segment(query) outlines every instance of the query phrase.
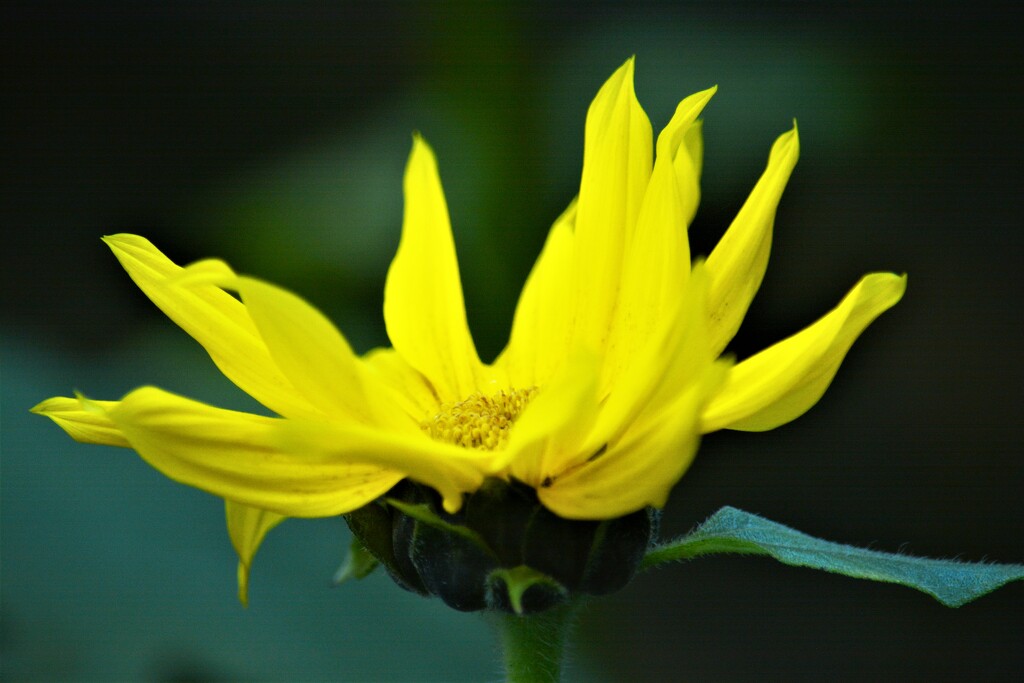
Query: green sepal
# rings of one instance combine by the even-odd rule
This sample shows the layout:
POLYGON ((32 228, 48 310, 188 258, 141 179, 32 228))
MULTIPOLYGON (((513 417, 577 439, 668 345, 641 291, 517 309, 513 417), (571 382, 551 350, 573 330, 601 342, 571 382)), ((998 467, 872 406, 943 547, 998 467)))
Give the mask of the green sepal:
POLYGON ((370 574, 381 564, 374 555, 370 553, 358 538, 353 538, 345 558, 333 578, 334 585, 338 585, 351 579, 359 580, 364 578, 370 574))
POLYGON ((652 539, 656 536, 661 513, 651 507, 623 517, 602 521, 596 531, 586 562, 586 567, 579 587, 583 592, 593 595, 602 595, 620 590, 631 580, 638 570, 652 539))
POLYGON ((428 487, 408 481, 399 482, 385 497, 346 516, 354 535, 400 585, 415 592, 437 596, 454 609, 472 611, 489 608, 512 613, 537 613, 587 594, 603 594, 622 588, 635 574, 657 526, 657 514, 645 509, 613 520, 595 521, 562 519, 545 508, 538 499, 535 491, 521 482, 486 479, 478 490, 466 496, 462 508, 452 515, 443 510, 441 497, 428 487))
POLYGON ((819 569, 852 577, 899 584, 927 593, 946 606, 957 607, 984 595, 1010 582, 1024 579, 1024 565, 976 563, 915 557, 866 549, 817 539, 783 525, 731 507, 726 506, 714 514, 702 525, 686 536, 654 547, 644 557, 641 568, 651 568, 668 562, 684 560, 708 554, 729 553, 768 555, 785 564, 819 569))
POLYGON ((523 545, 531 519, 536 515, 540 506, 534 491, 516 481, 508 482, 488 477, 475 493, 467 498, 465 508, 465 526, 480 534, 497 557, 501 566, 510 567, 523 563, 523 545))
POLYGON ((452 533, 424 522, 417 520, 414 525, 408 551, 408 555, 422 582, 430 593, 440 598, 449 606, 460 611, 477 611, 486 608, 486 587, 484 578, 498 566, 492 554, 484 551, 481 546, 462 534, 452 533))
POLYGON ((472 542, 489 555, 493 555, 493 552, 484 540, 474 531, 466 527, 446 521, 433 511, 427 503, 408 503, 391 497, 383 499, 387 504, 397 509, 408 517, 441 531, 456 534, 472 542))
POLYGON ((396 555, 394 543, 395 527, 401 523, 401 519, 395 521, 390 510, 383 505, 373 502, 343 516, 354 537, 360 541, 364 549, 383 564, 398 585, 413 592, 424 595, 428 593, 409 562, 408 558, 396 555))
POLYGON ((491 572, 486 579, 489 607, 521 615, 544 611, 558 604, 566 602, 569 597, 569 591, 560 583, 551 577, 528 566, 522 565, 511 568, 498 568, 491 572))

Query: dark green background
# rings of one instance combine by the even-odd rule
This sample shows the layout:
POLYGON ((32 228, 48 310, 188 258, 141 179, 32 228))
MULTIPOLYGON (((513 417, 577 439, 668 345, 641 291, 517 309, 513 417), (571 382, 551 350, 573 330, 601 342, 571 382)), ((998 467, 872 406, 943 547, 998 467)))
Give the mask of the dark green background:
MULTIPOLYGON (((118 231, 140 231, 181 263, 211 255, 298 292, 332 316, 360 351, 386 342, 380 314, 382 284, 400 232, 402 170, 413 130, 420 130, 437 152, 451 210, 471 323, 483 356, 492 357, 503 346, 518 291, 552 221, 577 190, 585 109, 605 78, 631 54, 637 54, 637 92, 657 132, 683 96, 716 83, 720 91, 706 111, 704 199, 692 231, 695 253, 708 253, 757 179, 774 138, 799 119, 803 153, 780 208, 769 274, 733 348, 741 358, 815 320, 869 269, 909 272, 908 296, 858 341, 824 401, 804 418, 772 433, 710 435, 667 508, 666 532, 681 533, 727 503, 830 539, 928 555, 1024 562, 1024 468, 1021 463, 1022 134, 1020 13, 1008 3, 657 3, 609 4, 487 3, 147 3, 125 5, 6 2, 0 20, 3 94, 2 433, 2 677, 8 681, 479 680, 499 678, 491 635, 481 619, 405 593, 380 576, 332 590, 328 583, 348 540, 341 520, 290 521, 270 536, 255 565, 249 611, 234 599, 234 562, 219 500, 167 481, 128 451, 77 445, 27 408, 46 397, 79 389, 96 398, 115 398, 146 382, 228 407, 253 405, 215 371, 204 352, 145 300, 97 238, 118 231)), ((954 612, 913 591, 778 566, 762 558, 713 558, 645 574, 617 596, 597 601, 582 616, 572 675, 578 680, 1010 680, 1024 668, 1024 585, 1017 584, 954 612)))

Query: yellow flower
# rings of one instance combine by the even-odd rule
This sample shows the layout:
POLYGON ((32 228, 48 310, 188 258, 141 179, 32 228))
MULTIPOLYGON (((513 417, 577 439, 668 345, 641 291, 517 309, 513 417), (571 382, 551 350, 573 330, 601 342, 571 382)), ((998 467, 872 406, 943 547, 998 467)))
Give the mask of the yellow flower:
POLYGON ((596 520, 618 518, 648 506, 660 507, 693 458, 701 434, 721 429, 767 430, 796 418, 820 399, 852 343, 871 321, 902 298, 906 278, 888 273, 869 274, 830 312, 810 327, 735 365, 719 357, 739 327, 766 269, 776 207, 799 154, 796 127, 777 138, 766 169, 729 229, 706 261, 691 262, 686 229, 697 209, 702 158, 701 113, 714 88, 686 97, 653 146, 651 126, 634 95, 632 59, 603 85, 588 111, 580 195, 555 223, 518 302, 508 346, 492 364, 481 363, 469 332, 448 213, 433 153, 423 140, 415 136, 404 179, 405 210, 401 242, 386 279, 383 314, 392 346, 356 356, 341 333, 317 310, 295 295, 210 259, 181 269, 141 236, 123 234, 104 238, 126 271, 151 300, 204 347, 223 374, 279 417, 268 417, 221 409, 150 387, 136 389, 117 402, 54 397, 32 409, 49 417, 78 441, 129 447, 166 476, 224 498, 230 536, 239 555, 239 593, 244 602, 249 565, 265 533, 285 517, 316 517, 346 514, 375 500, 405 478, 435 489, 451 513, 488 478, 517 480, 534 488, 541 503, 563 519, 596 520))

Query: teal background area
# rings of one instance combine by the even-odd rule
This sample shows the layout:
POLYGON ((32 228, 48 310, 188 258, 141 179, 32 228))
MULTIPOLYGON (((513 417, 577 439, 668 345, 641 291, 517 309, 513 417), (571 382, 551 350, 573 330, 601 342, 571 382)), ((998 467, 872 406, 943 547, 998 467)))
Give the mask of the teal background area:
MULTIPOLYGON (((138 292, 98 237, 123 231, 145 234, 179 263, 214 256, 303 295, 331 317, 360 352, 387 343, 380 312, 383 282, 401 230, 401 174, 415 129, 435 148, 452 216, 470 323, 483 357, 492 358, 504 345, 517 295, 551 223, 578 190, 585 109, 604 80, 630 55, 637 55, 636 91, 657 132, 683 96, 716 83, 720 89, 706 111, 703 202, 691 231, 694 254, 708 254, 755 183, 774 138, 799 120, 802 153, 780 208, 768 276, 731 351, 742 358, 814 321, 871 269, 910 273, 907 297, 860 338, 822 402, 798 421, 766 434, 711 434, 665 510, 665 533, 679 535, 727 503, 827 539, 930 556, 1024 562, 1022 435, 1022 115, 1020 11, 1008 3, 578 3, 391 2, 368 3, 7 3, 0 12, 4 125, 0 268, 0 674, 4 681, 471 681, 500 679, 495 640, 485 620, 406 593, 382 575, 334 588, 329 584, 350 538, 341 519, 291 520, 270 534, 256 561, 247 611, 235 599, 235 564, 218 499, 165 479, 128 450, 79 445, 27 409, 42 399, 75 391, 110 400, 146 383, 229 408, 259 409, 218 373, 204 352, 138 292)), ((1024 584, 1013 585, 955 611, 912 591, 776 565, 765 558, 708 558, 642 575, 619 594, 593 601, 581 615, 569 679, 590 681, 1015 680, 1024 668, 1024 584)))

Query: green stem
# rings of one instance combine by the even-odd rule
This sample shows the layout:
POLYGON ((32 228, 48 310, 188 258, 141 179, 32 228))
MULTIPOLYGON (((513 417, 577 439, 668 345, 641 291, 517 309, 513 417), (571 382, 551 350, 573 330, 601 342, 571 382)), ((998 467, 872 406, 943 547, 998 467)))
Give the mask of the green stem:
POLYGON ((562 605, 534 615, 523 615, 496 613, 494 619, 500 634, 506 673, 506 682, 511 683, 557 683, 560 679, 568 631, 574 610, 572 605, 562 605))

